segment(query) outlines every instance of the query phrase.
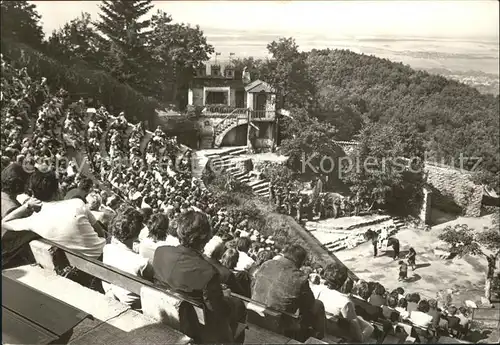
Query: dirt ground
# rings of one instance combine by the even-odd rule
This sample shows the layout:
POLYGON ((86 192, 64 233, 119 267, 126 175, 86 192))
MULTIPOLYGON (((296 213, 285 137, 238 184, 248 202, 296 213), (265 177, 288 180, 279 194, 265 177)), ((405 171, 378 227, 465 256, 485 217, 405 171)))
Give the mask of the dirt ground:
POLYGON ((457 290, 457 294, 453 294, 453 304, 459 304, 468 299, 477 302, 484 293, 484 281, 486 269, 486 261, 483 257, 468 256, 451 260, 443 260, 433 254, 433 249, 438 241, 438 236, 447 225, 462 224, 467 224, 476 231, 481 231, 486 226, 491 226, 491 216, 487 216, 479 218, 459 218, 450 222, 432 227, 431 231, 426 232, 422 230, 408 229, 401 230, 394 236, 399 239, 401 246, 400 257, 404 257, 411 246, 417 251, 417 268, 413 272, 409 268, 409 278, 407 282, 398 282, 399 267, 397 262, 392 259, 392 249, 386 252, 379 253, 377 257, 373 257, 373 249, 370 243, 366 243, 350 250, 344 250, 334 254, 362 279, 369 281, 378 281, 391 290, 400 286, 409 292, 418 292, 427 298, 435 298, 438 291, 449 289, 457 290))
MULTIPOLYGON (((372 244, 366 243, 350 250, 343 250, 334 254, 360 278, 369 281, 377 281, 390 290, 402 286, 406 292, 417 292, 424 298, 436 298, 437 291, 453 290, 452 301, 454 305, 461 306, 465 300, 473 300, 477 305, 484 294, 484 284, 486 268, 486 261, 483 257, 471 256, 449 260, 443 260, 433 254, 433 249, 439 241, 438 236, 447 225, 466 224, 476 231, 480 231, 487 227, 491 226, 491 215, 479 218, 459 218, 450 222, 435 226, 428 232, 422 230, 408 229, 401 230, 395 237, 399 239, 401 246, 400 258, 405 256, 409 248, 413 247, 417 253, 417 268, 413 272, 409 268, 409 279, 405 282, 398 281, 399 264, 392 259, 392 250, 380 253, 374 258, 372 244)), ((486 327, 492 331, 487 340, 498 339, 499 333, 498 326, 492 325, 494 329, 486 327)), ((479 336, 478 340, 485 337, 479 336)))

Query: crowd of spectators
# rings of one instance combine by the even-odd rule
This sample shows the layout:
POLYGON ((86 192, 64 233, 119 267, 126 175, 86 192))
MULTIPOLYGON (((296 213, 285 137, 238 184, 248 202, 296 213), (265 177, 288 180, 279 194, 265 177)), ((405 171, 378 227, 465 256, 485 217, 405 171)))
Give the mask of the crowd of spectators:
MULTIPOLYGON (((49 169, 40 157, 52 158, 65 154, 65 145, 57 126, 64 115, 57 103, 50 103, 40 110, 32 141, 27 140, 22 160, 15 154, 8 157, 11 163, 2 171, 2 256, 4 256, 4 240, 11 238, 15 243, 8 254, 22 255, 25 261, 30 261, 25 244, 36 237, 46 238, 86 256, 100 260, 123 271, 152 281, 156 284, 185 294, 204 303, 207 313, 206 326, 213 331, 204 335, 203 342, 242 342, 245 336, 237 338, 237 328, 247 319, 245 306, 235 293, 280 311, 301 316, 299 324, 282 319, 285 334, 301 341, 313 336, 322 339, 327 331, 327 315, 335 316, 339 325, 347 324, 345 337, 352 341, 365 341, 378 334, 373 322, 383 322, 385 332, 403 332, 405 321, 429 333, 451 332, 457 336, 466 332, 467 320, 462 310, 438 308, 436 300, 421 300, 418 294, 405 295, 401 287, 390 293, 379 283, 349 280, 345 266, 332 264, 324 268, 304 266, 308 253, 299 244, 278 248, 271 237, 262 237, 258 230, 250 228, 248 215, 230 213, 218 204, 212 193, 191 175, 189 151, 179 157, 175 138, 168 138, 160 129, 156 130, 144 156, 137 149, 145 132, 139 124, 125 142, 129 126, 122 113, 109 128, 109 158, 103 159, 96 146, 107 120, 95 116, 86 131, 101 131, 88 136, 94 138, 90 154, 95 175, 101 177, 102 184, 97 185, 70 166, 65 169, 49 169), (33 156, 33 169, 28 171, 20 163, 33 156), (121 161, 115 158, 131 156, 137 159, 121 161), (4 209, 4 199, 9 202, 4 209)), ((136 309, 140 309, 140 297, 119 287, 102 282, 96 289, 136 309)), ((186 333, 199 334, 196 321, 188 318, 186 333)), ((63 126, 62 131, 69 130, 72 136, 80 120, 71 120, 75 127, 63 126)))

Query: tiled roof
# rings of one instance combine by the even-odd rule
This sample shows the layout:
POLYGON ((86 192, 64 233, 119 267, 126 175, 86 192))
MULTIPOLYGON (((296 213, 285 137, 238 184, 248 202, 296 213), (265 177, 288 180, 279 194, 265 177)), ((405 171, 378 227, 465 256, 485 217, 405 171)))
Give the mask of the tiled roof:
POLYGON ((272 87, 267 83, 263 81, 259 80, 256 80, 245 86, 245 91, 247 92, 256 93, 260 92, 273 93, 274 91, 272 87))

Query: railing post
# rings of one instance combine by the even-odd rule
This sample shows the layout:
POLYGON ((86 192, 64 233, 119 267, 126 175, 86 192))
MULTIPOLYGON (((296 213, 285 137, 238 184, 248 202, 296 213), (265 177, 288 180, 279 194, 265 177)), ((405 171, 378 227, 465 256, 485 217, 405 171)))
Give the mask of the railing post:
POLYGON ((250 151, 252 148, 250 139, 251 121, 251 110, 249 109, 247 109, 247 147, 250 151))

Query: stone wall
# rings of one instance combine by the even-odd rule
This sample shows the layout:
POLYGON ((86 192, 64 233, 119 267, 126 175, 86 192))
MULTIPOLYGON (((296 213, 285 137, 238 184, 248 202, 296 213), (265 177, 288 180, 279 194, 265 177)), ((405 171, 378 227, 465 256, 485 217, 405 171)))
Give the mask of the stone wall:
POLYGON ((428 175, 428 183, 432 189, 432 193, 431 202, 432 206, 445 211, 471 217, 477 217, 481 215, 481 211, 483 192, 483 187, 472 182, 470 178, 470 174, 466 173, 454 168, 435 165, 431 163, 426 163, 425 170, 428 175))
POLYGON ((419 219, 425 224, 429 224, 431 219, 432 203, 432 189, 428 187, 424 186, 423 191, 423 196, 422 205, 419 214, 419 219))

